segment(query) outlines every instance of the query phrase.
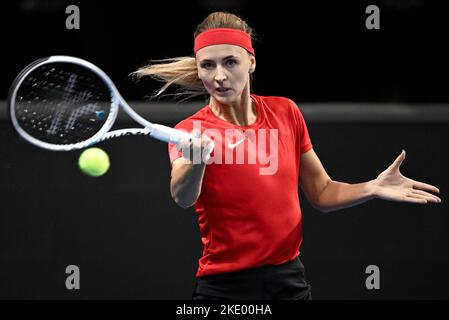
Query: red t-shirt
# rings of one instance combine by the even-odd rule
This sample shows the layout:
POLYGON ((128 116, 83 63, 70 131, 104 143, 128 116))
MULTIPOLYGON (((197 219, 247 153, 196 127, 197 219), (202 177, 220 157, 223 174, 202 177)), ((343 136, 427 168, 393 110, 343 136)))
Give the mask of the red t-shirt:
MULTIPOLYGON (((312 148, 306 124, 300 110, 292 100, 281 97, 267 97, 250 94, 257 108, 257 122, 248 126, 238 126, 221 119, 212 112, 208 105, 186 119, 178 123, 175 128, 190 132, 195 126, 203 132, 211 136, 215 143, 215 148, 211 155, 211 163, 207 165, 203 179, 201 193, 194 206, 198 219, 203 250, 196 276, 200 276, 230 272, 267 265, 276 265, 290 261, 298 256, 302 238, 302 217, 298 193, 300 155, 312 148)), ((173 144, 169 144, 170 164, 183 155, 173 144)))

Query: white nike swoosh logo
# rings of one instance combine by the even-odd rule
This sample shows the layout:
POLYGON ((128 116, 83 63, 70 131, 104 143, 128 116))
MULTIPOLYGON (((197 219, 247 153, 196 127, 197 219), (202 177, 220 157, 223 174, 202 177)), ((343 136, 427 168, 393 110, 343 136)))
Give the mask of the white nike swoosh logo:
POLYGON ((234 148, 241 143, 246 139, 246 137, 244 138, 233 144, 232 145, 229 141, 228 146, 231 150, 232 149, 234 148))

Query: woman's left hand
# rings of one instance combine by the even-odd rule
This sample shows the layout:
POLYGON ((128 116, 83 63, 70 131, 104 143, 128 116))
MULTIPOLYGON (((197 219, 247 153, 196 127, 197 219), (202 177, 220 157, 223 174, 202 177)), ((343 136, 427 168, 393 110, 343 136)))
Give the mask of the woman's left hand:
POLYGON ((400 166, 405 158, 405 151, 403 150, 402 152, 390 166, 375 179, 372 182, 373 191, 375 196, 382 199, 387 200, 405 202, 420 203, 424 204, 430 202, 437 203, 441 203, 441 199, 423 190, 439 193, 440 192, 438 188, 432 185, 410 179, 402 175, 400 171, 400 166))

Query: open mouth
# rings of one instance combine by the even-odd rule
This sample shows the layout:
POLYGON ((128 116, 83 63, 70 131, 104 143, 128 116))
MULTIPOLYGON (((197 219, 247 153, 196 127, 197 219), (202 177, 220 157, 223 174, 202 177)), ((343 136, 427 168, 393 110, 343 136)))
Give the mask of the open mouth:
POLYGON ((226 92, 230 90, 230 88, 218 88, 215 90, 221 93, 222 93, 226 92))

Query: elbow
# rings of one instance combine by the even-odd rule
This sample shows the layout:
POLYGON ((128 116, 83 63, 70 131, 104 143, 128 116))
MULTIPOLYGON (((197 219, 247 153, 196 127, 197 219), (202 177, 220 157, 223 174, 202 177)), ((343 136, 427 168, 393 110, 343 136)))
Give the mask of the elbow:
POLYGON ((331 209, 320 206, 315 203, 314 204, 313 202, 312 207, 320 212, 325 213, 329 213, 327 212, 333 211, 331 209))
POLYGON ((333 211, 333 209, 331 208, 325 207, 321 205, 317 204, 319 203, 314 202, 313 204, 312 202, 312 207, 313 207, 320 212, 327 213, 333 211))
POLYGON ((179 184, 171 183, 170 187, 170 191, 172 198, 178 206, 179 206, 184 209, 186 209, 193 206, 197 200, 199 194, 197 194, 191 189, 193 188, 186 188, 183 186, 179 184))
POLYGON ((331 179, 328 179, 325 184, 321 191, 315 199, 315 200, 313 204, 316 209, 321 212, 326 213, 327 213, 335 210, 331 207, 327 205, 323 205, 327 202, 324 198, 326 196, 324 193, 324 192, 328 186, 329 186, 332 181, 331 179))
POLYGON ((187 201, 178 195, 172 192, 171 193, 172 198, 177 205, 184 209, 186 209, 192 206, 194 204, 187 201))
POLYGON ((173 189, 171 189, 171 196, 175 203, 180 207, 184 209, 186 209, 192 206, 193 206, 194 202, 188 201, 184 198, 186 197, 181 197, 178 193, 173 191, 173 189))
POLYGON ((314 204, 314 207, 319 211, 323 213, 327 213, 339 210, 339 208, 338 207, 326 206, 325 206, 321 204, 314 204))
POLYGON ((170 193, 171 197, 176 204, 180 207, 184 209, 188 208, 189 207, 183 200, 179 195, 179 192, 177 192, 177 189, 173 183, 173 181, 171 181, 170 186, 170 193))
POLYGON ((180 198, 176 197, 172 197, 176 204, 181 207, 181 208, 186 209, 194 205, 192 204, 194 203, 188 203, 181 200, 180 198))
POLYGON ((323 213, 327 213, 333 211, 333 210, 329 208, 317 207, 318 210, 323 213))

